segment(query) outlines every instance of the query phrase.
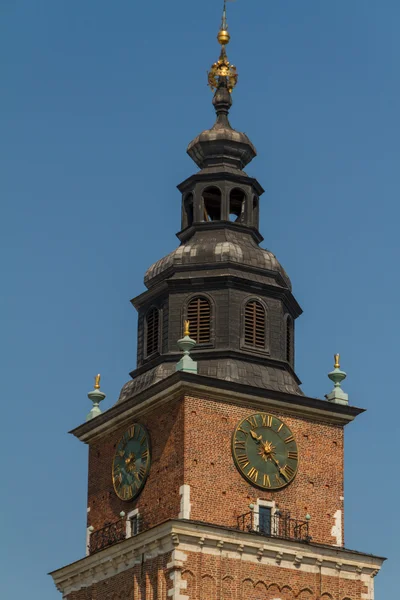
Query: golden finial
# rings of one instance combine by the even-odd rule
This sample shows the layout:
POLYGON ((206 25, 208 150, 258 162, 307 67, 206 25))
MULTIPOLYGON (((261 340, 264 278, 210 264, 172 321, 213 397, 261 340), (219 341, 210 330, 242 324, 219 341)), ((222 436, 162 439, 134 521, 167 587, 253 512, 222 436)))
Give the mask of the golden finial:
POLYGON ((94 389, 100 389, 100 381, 101 375, 99 374, 95 376, 95 382, 94 389))
POLYGON ((189 320, 185 320, 184 323, 184 336, 189 336, 190 334, 190 329, 189 331, 190 326, 190 322, 189 320))
POLYGON ((230 35, 228 31, 226 12, 226 4, 227 0, 224 0, 222 19, 221 26, 217 36, 218 42, 222 45, 219 60, 213 64, 208 75, 208 84, 213 91, 218 88, 222 78, 226 81, 227 87, 229 92, 232 92, 233 88, 236 86, 238 77, 235 66, 230 64, 228 60, 225 46, 230 42, 230 35))
POLYGON ((335 354, 334 357, 335 362, 334 364, 334 368, 336 369, 340 369, 340 354, 335 354))
POLYGON ((221 26, 217 36, 218 41, 221 45, 225 45, 229 43, 230 39, 230 35, 228 31, 228 28, 226 14, 226 0, 224 0, 224 2, 222 18, 221 26))

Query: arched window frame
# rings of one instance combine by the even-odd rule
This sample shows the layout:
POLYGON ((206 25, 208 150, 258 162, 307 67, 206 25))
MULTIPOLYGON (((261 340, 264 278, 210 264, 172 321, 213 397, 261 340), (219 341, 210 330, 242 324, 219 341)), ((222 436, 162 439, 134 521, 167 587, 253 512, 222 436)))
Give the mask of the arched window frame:
MULTIPOLYGON (((197 343, 194 349, 199 347, 204 348, 209 348, 214 346, 215 326, 215 308, 213 300, 208 294, 202 292, 200 293, 192 294, 187 298, 185 302, 184 309, 183 320, 187 320, 189 317, 188 311, 190 303, 194 300, 200 298, 205 300, 209 303, 210 309, 210 319, 209 338, 209 342, 197 343)), ((190 334, 192 337, 192 331, 190 328, 190 334)))
POLYGON ((252 225, 258 229, 259 225, 259 196, 255 195, 253 195, 252 202, 252 225))
POLYGON ((206 185, 201 191, 201 221, 206 222, 212 222, 224 220, 223 219, 224 212, 223 207, 223 202, 224 202, 222 189, 217 185, 206 185), (204 195, 207 191, 213 189, 218 190, 220 202, 219 207, 219 218, 213 219, 205 218, 208 213, 206 206, 206 201, 204 195))
POLYGON ((269 322, 268 313, 268 307, 265 302, 259 297, 254 296, 246 298, 242 305, 241 318, 241 347, 244 349, 250 350, 253 352, 259 352, 265 354, 270 352, 270 342, 269 338, 270 334, 269 322), (257 346, 250 344, 246 341, 245 330, 245 320, 246 308, 248 304, 253 302, 256 302, 261 305, 264 311, 265 324, 265 328, 264 347, 257 346))
POLYGON ((284 358, 293 368, 294 364, 294 322, 292 317, 288 314, 285 315, 284 324, 285 354, 284 358))
POLYGON ((228 199, 228 218, 230 222, 241 224, 247 224, 247 212, 248 196, 244 189, 240 187, 236 186, 237 187, 233 187, 229 190, 228 199), (240 192, 242 196, 241 205, 241 209, 240 214, 238 214, 236 219, 231 219, 231 215, 234 214, 231 208, 232 196, 236 192, 240 192))
POLYGON ((147 359, 152 357, 156 355, 160 352, 161 330, 161 325, 162 319, 161 310, 153 305, 148 308, 145 314, 144 319, 144 358, 147 359), (154 310, 157 314, 157 322, 156 343, 156 347, 149 350, 148 345, 149 340, 148 337, 149 333, 148 322, 149 315, 154 310))
POLYGON ((194 194, 192 191, 185 194, 183 200, 183 205, 182 226, 183 228, 190 227, 194 222, 194 194))

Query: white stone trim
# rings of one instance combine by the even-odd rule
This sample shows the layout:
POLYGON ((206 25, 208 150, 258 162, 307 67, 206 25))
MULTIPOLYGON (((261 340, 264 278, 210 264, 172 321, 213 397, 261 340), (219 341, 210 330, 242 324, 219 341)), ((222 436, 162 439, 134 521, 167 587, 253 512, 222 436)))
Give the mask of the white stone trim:
POLYGON ((170 578, 173 583, 173 587, 168 592, 168 596, 173 600, 189 600, 189 596, 180 593, 187 588, 187 581, 182 579, 181 575, 183 564, 187 559, 187 554, 177 549, 172 552, 171 562, 167 564, 167 569, 171 570, 170 574, 170 578))
MULTIPOLYGON (((135 517, 139 518, 139 509, 137 508, 128 513, 126 517, 126 538, 128 538, 132 537, 132 525, 131 521, 133 517, 135 517)), ((138 522, 138 528, 139 526, 139 520, 138 522)))
POLYGON ((180 510, 178 518, 183 519, 190 519, 191 512, 190 493, 190 485, 184 483, 180 488, 179 492, 181 497, 180 510))
MULTIPOLYGON (((337 576, 339 568, 341 579, 362 580, 368 588, 368 594, 362 600, 373 600, 373 578, 379 571, 385 559, 334 547, 295 542, 272 537, 256 536, 250 533, 216 527, 199 523, 180 520, 172 520, 158 526, 78 561, 51 573, 57 588, 65 595, 91 585, 131 568, 135 565, 154 557, 169 552, 174 552, 171 566, 175 572, 182 568, 187 552, 200 552, 221 557, 274 566, 278 565, 283 568, 326 576, 337 576)), ((175 595, 171 600, 188 600, 181 592, 184 588, 184 582, 180 582, 178 575, 174 575, 175 595)))
POLYGON ((336 546, 341 547, 343 546, 342 523, 342 510, 338 509, 333 516, 334 516, 334 524, 331 530, 331 533, 332 537, 336 538, 336 546))
POLYGON ((89 556, 90 550, 90 538, 92 531, 93 533, 93 528, 94 527, 90 526, 86 528, 86 556, 89 556))

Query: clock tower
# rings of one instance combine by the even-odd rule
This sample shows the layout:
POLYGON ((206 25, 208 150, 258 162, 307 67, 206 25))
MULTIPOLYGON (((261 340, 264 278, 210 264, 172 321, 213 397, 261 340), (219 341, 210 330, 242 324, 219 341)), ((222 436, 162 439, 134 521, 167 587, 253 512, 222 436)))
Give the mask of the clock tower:
POLYGON ((57 587, 67 600, 349 600, 374 600, 374 578, 385 559, 348 549, 344 543, 343 490, 344 427, 363 411, 349 404, 340 384, 346 375, 340 368, 338 355, 330 377, 336 386, 326 399, 308 398, 301 390, 294 363, 295 321, 302 311, 293 294, 290 279, 272 252, 262 248, 259 227, 260 199, 264 191, 259 182, 244 171, 257 152, 248 137, 232 128, 228 116, 232 104, 231 93, 237 82, 237 71, 227 58, 226 47, 230 40, 225 7, 218 39, 222 51, 208 74, 216 117, 214 125, 191 141, 187 150, 199 170, 179 185, 182 205, 178 248, 146 270, 144 281, 147 290, 131 301, 138 312, 138 341, 137 364, 114 406, 102 413, 98 404, 104 397, 97 376, 94 390, 88 394, 94 405, 86 421, 71 432, 89 447, 88 508, 85 557, 51 573, 57 587))

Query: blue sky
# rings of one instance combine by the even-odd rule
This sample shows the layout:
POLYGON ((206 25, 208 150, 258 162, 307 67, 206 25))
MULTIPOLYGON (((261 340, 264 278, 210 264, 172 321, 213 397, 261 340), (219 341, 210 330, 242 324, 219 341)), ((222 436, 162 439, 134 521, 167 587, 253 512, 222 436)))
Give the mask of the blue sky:
MULTIPOLYGON (((1 460, 5 479, 1 501, 2 550, 8 566, 0 580, 0 596, 15 600, 25 597, 43 600, 61 598, 46 572, 82 557, 85 543, 87 448, 66 432, 83 421, 91 405, 86 396, 97 372, 101 372, 106 407, 112 406, 135 364, 136 315, 128 300, 143 291, 143 274, 148 266, 178 245, 174 235, 180 224, 180 196, 175 186, 197 169, 184 152, 190 139, 213 124, 212 97, 206 86, 206 71, 219 54, 216 40, 221 8, 219 0, 160 2, 104 1, 0 0, 0 55, 2 78, 0 98, 0 153, 2 316, 0 355, 2 411, 1 460)), ((351 403, 369 410, 346 429, 346 547, 390 557, 376 581, 376 598, 386 598, 397 586, 396 563, 400 562, 398 502, 399 374, 399 196, 400 5, 397 0, 284 0, 241 0, 229 5, 230 57, 240 72, 230 120, 235 128, 247 132, 259 153, 247 170, 267 189, 261 201, 261 227, 265 246, 276 254, 291 277, 295 294, 305 312, 296 323, 296 369, 307 395, 323 397, 332 387, 325 374, 332 369, 334 352, 341 352, 351 403)))

